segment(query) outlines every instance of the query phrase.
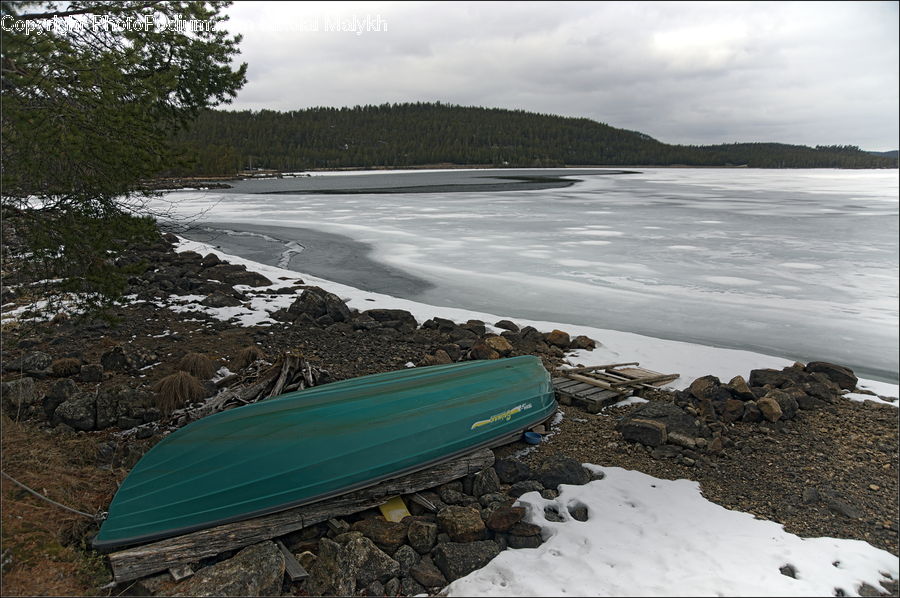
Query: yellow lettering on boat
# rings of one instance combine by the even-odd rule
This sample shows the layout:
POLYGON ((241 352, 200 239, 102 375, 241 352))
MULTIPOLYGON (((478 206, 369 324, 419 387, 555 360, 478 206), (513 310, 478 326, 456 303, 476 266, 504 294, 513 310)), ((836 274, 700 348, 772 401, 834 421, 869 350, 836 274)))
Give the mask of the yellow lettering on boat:
POLYGON ((500 413, 493 415, 489 419, 480 420, 472 424, 470 429, 473 430, 480 427, 502 421, 509 421, 513 415, 515 415, 525 410, 533 408, 531 403, 524 403, 500 413))

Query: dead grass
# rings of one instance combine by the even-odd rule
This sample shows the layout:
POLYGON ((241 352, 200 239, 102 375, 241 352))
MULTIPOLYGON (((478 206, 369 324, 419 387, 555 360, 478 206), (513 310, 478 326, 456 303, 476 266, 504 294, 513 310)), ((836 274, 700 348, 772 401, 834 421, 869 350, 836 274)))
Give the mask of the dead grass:
POLYGON ((198 378, 206 380, 212 378, 217 369, 214 361, 206 355, 200 353, 193 352, 185 354, 178 363, 177 368, 198 378))
POLYGON ((157 406, 163 413, 168 414, 190 402, 200 399, 207 395, 201 382, 194 376, 184 371, 178 371, 162 379, 154 385, 153 389, 157 396, 157 406))
POLYGON ((265 358, 265 354, 259 346, 255 345, 251 345, 242 349, 232 361, 229 365, 229 369, 233 371, 238 371, 258 360, 265 358))
MULTIPOLYGON (((34 496, 2 477, 0 485, 3 501, 0 537, 5 563, 0 581, 0 592, 3 596, 70 595, 98 595, 99 587, 112 579, 103 561, 85 547, 88 537, 97 531, 97 525, 90 519, 57 507, 34 496)), ((93 435, 41 430, 28 424, 15 422, 1 415, 2 470, 13 478, 57 502, 86 513, 95 513, 107 507, 125 471, 97 468, 97 438, 93 435)))
POLYGON ((80 372, 81 368, 81 360, 76 358, 60 358, 53 361, 50 367, 54 375, 62 377, 63 376, 71 376, 80 372))

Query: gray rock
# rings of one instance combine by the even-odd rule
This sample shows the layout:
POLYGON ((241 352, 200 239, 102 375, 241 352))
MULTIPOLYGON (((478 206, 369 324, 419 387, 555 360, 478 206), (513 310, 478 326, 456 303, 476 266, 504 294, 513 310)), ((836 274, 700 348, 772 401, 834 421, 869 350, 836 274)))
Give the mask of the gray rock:
POLYGON ((125 429, 160 419, 162 415, 158 408, 156 408, 153 396, 146 392, 132 389, 123 385, 112 388, 103 389, 96 395, 96 429, 103 429, 115 426, 125 429))
POLYGON ((348 596, 353 595, 355 588, 355 578, 349 575, 344 551, 342 545, 323 537, 319 542, 318 552, 315 566, 310 572, 310 576, 307 581, 307 588, 310 595, 319 596, 329 595, 340 596, 348 596))
POLYGON ((762 414, 768 421, 773 422, 778 421, 782 416, 782 411, 779 402, 774 398, 768 395, 758 400, 757 402, 757 406, 762 414))
POLYGON ((544 485, 538 481, 534 480, 524 480, 513 484, 507 492, 508 495, 514 498, 518 498, 522 495, 528 492, 535 491, 539 492, 544 489, 544 485))
POLYGON ((479 504, 483 507, 489 507, 494 504, 505 505, 513 504, 511 503, 515 501, 506 494, 499 492, 493 492, 482 495, 479 499, 479 504))
POLYGON ((572 339, 569 347, 570 349, 591 350, 596 349, 597 342, 589 337, 583 335, 579 335, 572 339))
POLYGON ((43 399, 42 403, 45 414, 48 419, 52 419, 55 411, 59 405, 73 396, 78 392, 78 387, 71 379, 67 378, 54 382, 43 399))
POLYGON ((489 493, 497 493, 500 489, 500 481, 497 473, 492 466, 476 473, 473 480, 472 494, 477 498, 489 493))
POLYGON ((432 549, 436 542, 438 533, 438 528, 437 524, 424 521, 413 521, 410 525, 407 531, 407 536, 410 546, 418 552, 422 554, 426 554, 432 549))
POLYGON ((551 455, 544 462, 536 474, 537 479, 545 488, 556 489, 560 484, 581 485, 591 482, 591 475, 579 462, 574 459, 557 455, 551 455))
POLYGON ((754 400, 756 398, 751 389, 743 377, 738 375, 732 378, 730 382, 722 387, 729 391, 734 398, 741 400, 754 400))
POLYGON ((389 580, 385 584, 385 596, 398 596, 400 592, 401 583, 399 578, 395 577, 389 580))
POLYGON ((567 509, 572 518, 576 520, 576 521, 585 522, 589 519, 589 510, 587 506, 582 503, 577 503, 568 506, 567 509))
POLYGON ((507 534, 507 542, 509 547, 514 549, 529 548, 535 548, 539 546, 543 543, 542 532, 540 526, 533 524, 523 522, 519 522, 512 526, 507 534))
POLYGON ((691 437, 696 437, 700 435, 700 426, 696 418, 680 407, 672 403, 660 401, 652 401, 639 406, 631 413, 630 417, 640 419, 658 421, 665 424, 667 433, 676 432, 691 437))
POLYGON ((750 387, 761 387, 770 386, 774 388, 778 388, 784 385, 792 383, 786 374, 781 371, 775 369, 767 368, 765 369, 756 369, 751 371, 748 383, 750 387))
POLYGON ((413 578, 411 577, 406 577, 401 579, 400 591, 401 595, 408 596, 415 596, 426 593, 426 589, 413 578))
POLYGON ((629 417, 618 423, 616 427, 625 440, 637 442, 646 446, 657 447, 666 443, 667 439, 667 431, 665 423, 659 421, 643 419, 634 417, 629 417))
POLYGON ((3 369, 8 372, 29 374, 41 376, 49 374, 48 369, 52 362, 52 357, 46 353, 39 351, 33 351, 4 364, 3 369))
POLYGON ((717 403, 717 412, 719 413, 720 419, 723 423, 732 423, 739 420, 743 417, 745 406, 744 401, 737 399, 729 399, 725 401, 717 403))
POLYGON ((470 507, 456 506, 448 506, 437 513, 437 521, 439 528, 447 533, 450 537, 452 542, 472 542, 486 539, 487 531, 479 510, 470 507))
POLYGON ((698 399, 713 399, 717 390, 720 386, 720 380, 714 376, 709 375, 695 379, 691 384, 688 389, 691 394, 698 399))
POLYGON ((366 585, 365 594, 367 596, 385 596, 385 587, 380 581, 374 581, 367 586, 366 585))
POLYGON ((828 377, 831 381, 843 389, 852 391, 856 389, 858 379, 852 370, 846 367, 826 362, 810 362, 805 366, 805 371, 811 373, 821 373, 828 377))
POLYGON ((2 409, 11 419, 20 420, 32 417, 38 413, 38 407, 43 408, 37 393, 34 379, 30 377, 25 377, 0 384, 0 401, 2 405, 2 409))
POLYGON ((494 467, 500 482, 504 484, 512 484, 532 478, 532 471, 530 466, 516 459, 506 458, 495 462, 494 467))
POLYGON ((407 527, 401 523, 388 521, 380 518, 371 518, 355 522, 351 527, 352 530, 361 532, 381 549, 391 554, 406 541, 407 531, 407 527))
POLYGON ((54 421, 63 423, 70 426, 75 429, 84 431, 96 429, 96 397, 94 393, 87 392, 85 393, 80 393, 69 399, 61 403, 56 409, 54 413, 54 421))
POLYGON ((486 521, 486 526, 493 531, 503 532, 507 531, 514 525, 522 520, 528 512, 525 507, 506 506, 496 509, 490 514, 486 521))
POLYGON ((203 306, 215 308, 232 307, 240 306, 242 302, 240 299, 231 295, 218 290, 216 290, 200 302, 203 306))
POLYGON ((285 566, 284 557, 275 543, 267 541, 243 549, 231 558, 200 570, 191 577, 175 586, 169 595, 174 596, 277 596, 281 594, 282 581, 285 566))
POLYGON ((451 582, 483 567, 499 554, 500 550, 496 542, 489 540, 466 543, 449 542, 440 544, 434 549, 433 554, 434 563, 440 570, 446 579, 451 582))
POLYGON ((408 575, 411 568, 417 564, 421 559, 421 557, 417 551, 409 545, 404 544, 397 549, 392 558, 400 565, 400 570, 402 575, 408 575))
POLYGON ((408 311, 396 309, 373 309, 362 312, 361 316, 367 316, 378 322, 382 323, 385 326, 403 331, 404 330, 410 332, 418 327, 418 323, 412 314, 408 311))
POLYGON ((345 545, 344 549, 346 556, 344 560, 347 568, 345 574, 352 576, 355 580, 357 587, 364 587, 373 581, 387 582, 391 578, 400 574, 401 568, 398 562, 376 546, 372 541, 365 537, 352 540, 345 545))
POLYGON ((516 324, 508 320, 500 320, 494 324, 495 327, 514 332, 518 332, 519 328, 516 324))
POLYGON ((437 566, 432 561, 424 559, 410 569, 410 576, 427 589, 440 588, 447 585, 447 580, 437 566))

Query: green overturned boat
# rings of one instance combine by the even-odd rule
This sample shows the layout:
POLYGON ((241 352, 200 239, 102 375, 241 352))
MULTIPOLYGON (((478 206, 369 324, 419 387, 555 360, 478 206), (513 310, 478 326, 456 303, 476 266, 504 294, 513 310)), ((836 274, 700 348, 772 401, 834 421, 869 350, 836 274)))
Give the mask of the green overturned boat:
POLYGON ((211 415, 176 431, 154 446, 137 464, 120 487, 109 508, 109 513, 93 543, 96 549, 109 550, 160 539, 307 504, 419 470, 482 448, 516 440, 524 430, 552 415, 557 407, 549 375, 537 357, 526 356, 417 368, 362 377, 286 394, 269 400, 211 415))

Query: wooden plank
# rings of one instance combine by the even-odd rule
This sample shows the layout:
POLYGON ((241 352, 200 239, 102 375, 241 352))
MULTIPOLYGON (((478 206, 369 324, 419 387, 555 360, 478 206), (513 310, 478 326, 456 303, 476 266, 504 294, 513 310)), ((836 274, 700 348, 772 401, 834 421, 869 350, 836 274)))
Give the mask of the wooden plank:
POLYGON ((482 470, 493 465, 494 453, 486 448, 456 459, 359 490, 315 503, 243 521, 231 523, 111 553, 109 557, 115 581, 119 583, 139 578, 180 565, 284 535, 334 517, 344 516, 377 506, 390 496, 421 491, 482 470))
POLYGON ((588 384, 578 381, 572 381, 576 383, 558 392, 560 392, 568 395, 572 395, 581 392, 597 388, 597 386, 588 384))
POLYGON ((678 378, 678 374, 660 374, 660 375, 641 378, 636 378, 632 380, 616 382, 611 383, 613 387, 636 385, 649 385, 655 382, 669 381, 678 378))
POLYGON ((276 543, 284 558, 285 566, 285 572, 288 576, 291 582, 299 581, 308 578, 309 574, 301 564, 296 559, 293 553, 290 552, 280 539, 276 543))
POLYGON ((607 364, 602 365, 590 366, 566 369, 559 369, 555 372, 565 375, 569 373, 579 373, 597 370, 628 366, 633 365, 639 365, 639 362, 629 362, 625 363, 607 364))
POLYGON ((577 374, 567 374, 567 376, 575 380, 594 386, 607 389, 612 389, 611 384, 602 381, 597 379, 584 376, 577 374))
POLYGON ((568 378, 563 378, 564 382, 559 383, 554 385, 555 390, 566 390, 571 387, 577 385, 582 384, 581 382, 568 378))

